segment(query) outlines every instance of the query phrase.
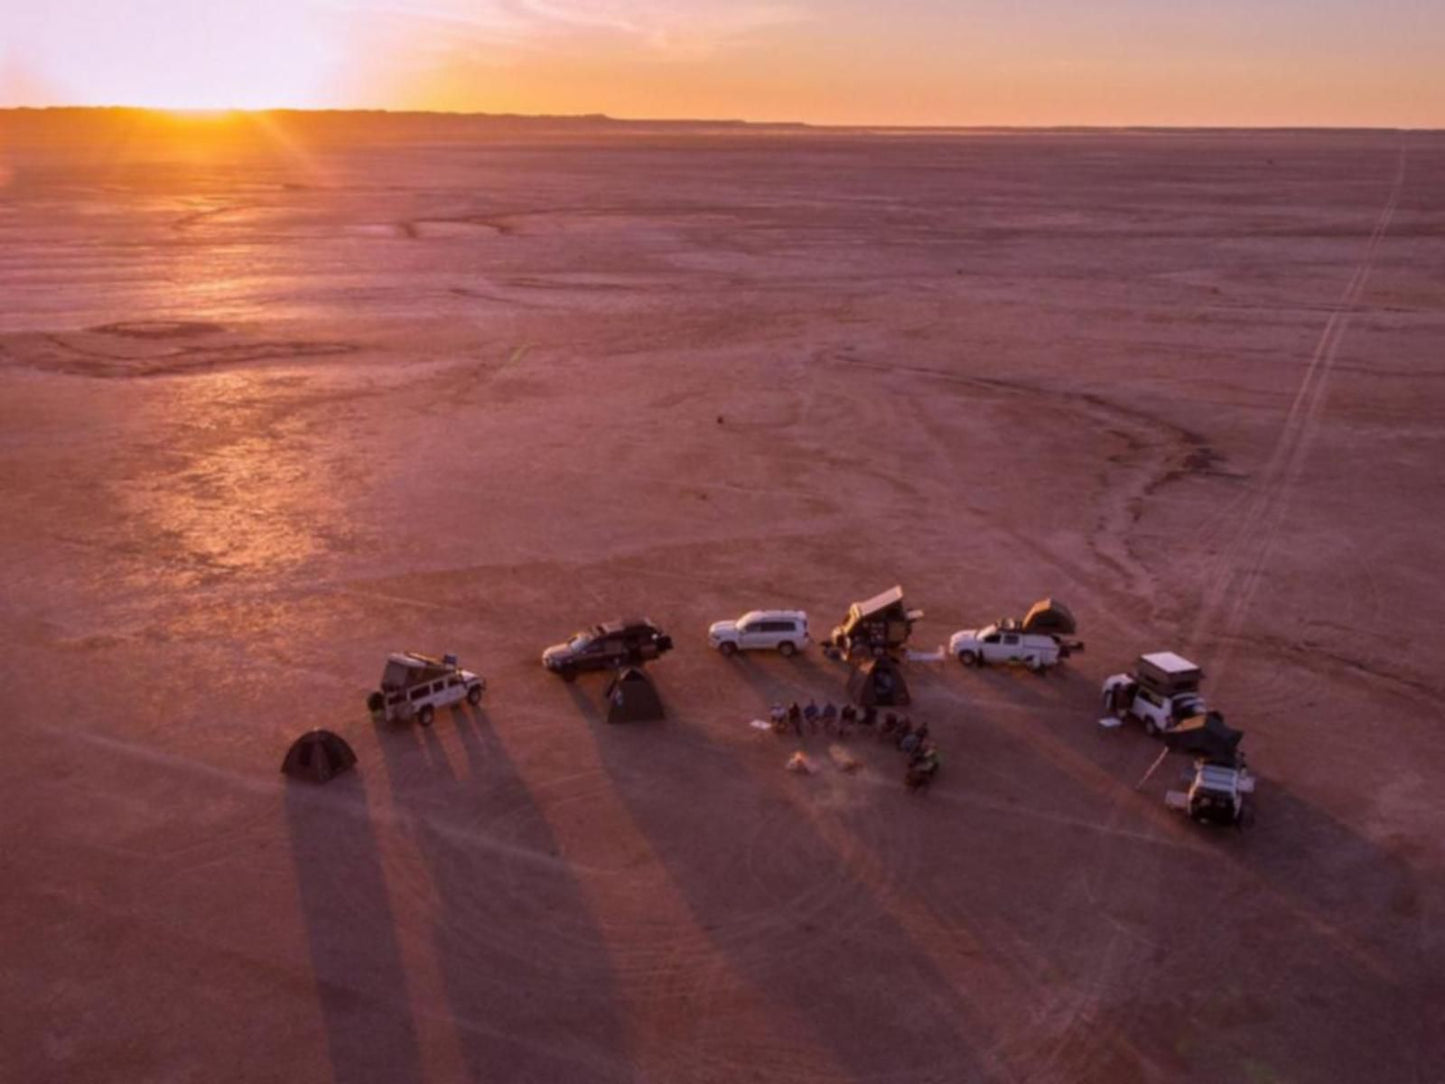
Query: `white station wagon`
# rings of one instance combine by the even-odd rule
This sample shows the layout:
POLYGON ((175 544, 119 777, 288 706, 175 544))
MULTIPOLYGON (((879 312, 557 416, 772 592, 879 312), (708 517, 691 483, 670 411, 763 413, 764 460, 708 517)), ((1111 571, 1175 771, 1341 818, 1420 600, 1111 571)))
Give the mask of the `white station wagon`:
POLYGON ((719 621, 710 626, 708 635, 710 644, 724 655, 731 655, 740 650, 775 650, 785 656, 791 656, 809 644, 807 613, 796 610, 753 610, 732 621, 719 621))

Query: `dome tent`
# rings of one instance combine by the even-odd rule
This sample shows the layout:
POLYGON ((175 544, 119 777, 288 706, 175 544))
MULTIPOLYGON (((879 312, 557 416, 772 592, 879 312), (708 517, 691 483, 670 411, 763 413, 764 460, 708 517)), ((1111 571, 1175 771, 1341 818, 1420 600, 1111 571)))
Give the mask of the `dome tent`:
POLYGON ((346 741, 331 731, 320 729, 314 729, 300 736, 288 750, 281 769, 288 777, 318 782, 326 782, 354 766, 357 759, 354 752, 346 741))
POLYGON ((637 667, 627 667, 619 672, 608 685, 606 692, 608 708, 607 721, 611 723, 640 722, 662 720, 665 716, 662 704, 655 687, 645 672, 637 667))
POLYGON ((907 706, 912 700, 898 664, 887 655, 867 660, 854 668, 848 679, 847 688, 850 699, 862 706, 907 706))

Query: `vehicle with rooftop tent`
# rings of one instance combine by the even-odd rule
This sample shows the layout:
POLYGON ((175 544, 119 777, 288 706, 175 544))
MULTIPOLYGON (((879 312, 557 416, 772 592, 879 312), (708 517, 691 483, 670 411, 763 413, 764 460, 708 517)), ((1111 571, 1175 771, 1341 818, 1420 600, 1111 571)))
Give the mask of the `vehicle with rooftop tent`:
POLYGON ((1104 712, 1126 720, 1131 718, 1140 721, 1149 735, 1165 733, 1185 721, 1206 714, 1207 706, 1199 688, 1205 673, 1197 664, 1173 652, 1163 651, 1140 655, 1132 671, 1109 676, 1103 683, 1102 696, 1104 712))
POLYGON ((1077 629, 1072 613, 1059 601, 1047 598, 1035 603, 1022 620, 1002 619, 982 628, 961 630, 950 637, 947 653, 965 665, 1021 664, 1038 674, 1069 657, 1071 653, 1082 650, 1084 645, 1072 638, 1077 629))
POLYGON ((414 652, 398 652, 388 656, 378 690, 368 695, 367 704, 372 713, 389 722, 416 721, 427 727, 433 722, 437 709, 465 701, 474 706, 480 703, 486 685, 485 678, 459 667, 457 655, 447 653, 440 659, 414 652))

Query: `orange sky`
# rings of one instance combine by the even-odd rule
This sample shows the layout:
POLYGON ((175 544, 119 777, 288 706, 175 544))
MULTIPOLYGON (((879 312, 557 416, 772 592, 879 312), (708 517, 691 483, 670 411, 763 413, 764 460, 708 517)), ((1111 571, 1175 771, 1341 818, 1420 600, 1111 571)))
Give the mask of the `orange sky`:
POLYGON ((554 113, 604 112, 619 116, 711 117, 877 124, 1144 124, 1445 126, 1445 4, 1437 0, 1291 0, 1178 3, 1167 0, 1036 0, 1031 4, 993 0, 735 0, 61 0, 4 0, 0 5, 0 105, 121 104, 174 108, 366 107, 554 113))

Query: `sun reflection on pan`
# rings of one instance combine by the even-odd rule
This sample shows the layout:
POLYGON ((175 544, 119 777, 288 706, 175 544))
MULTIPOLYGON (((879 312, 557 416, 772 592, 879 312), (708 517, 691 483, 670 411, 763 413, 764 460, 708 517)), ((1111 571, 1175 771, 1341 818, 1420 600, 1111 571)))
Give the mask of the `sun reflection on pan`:
POLYGON ((127 485, 126 500, 149 555, 160 560, 166 578, 194 585, 219 577, 284 575, 300 570, 346 542, 345 507, 323 480, 324 456, 319 455, 320 421, 304 391, 305 378, 291 374, 233 371, 192 375, 177 381, 158 409, 164 416, 144 423, 165 434, 164 466, 127 485))

